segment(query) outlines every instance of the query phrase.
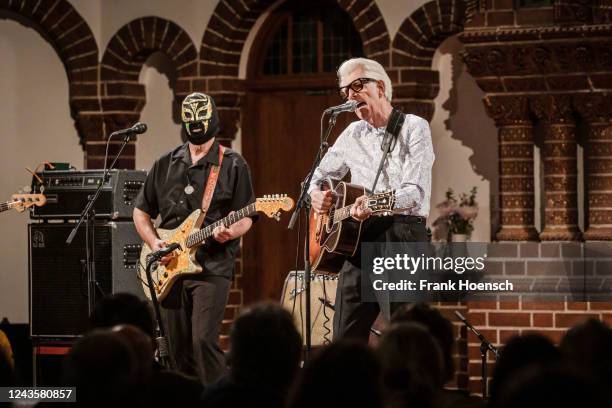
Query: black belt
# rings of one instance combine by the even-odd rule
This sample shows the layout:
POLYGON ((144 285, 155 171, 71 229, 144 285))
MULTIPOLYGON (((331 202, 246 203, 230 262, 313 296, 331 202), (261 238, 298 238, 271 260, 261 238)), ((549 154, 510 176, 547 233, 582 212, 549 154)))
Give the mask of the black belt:
POLYGON ((393 216, 394 222, 406 223, 421 224, 426 224, 426 217, 420 216, 406 215, 398 214, 394 214, 393 216))

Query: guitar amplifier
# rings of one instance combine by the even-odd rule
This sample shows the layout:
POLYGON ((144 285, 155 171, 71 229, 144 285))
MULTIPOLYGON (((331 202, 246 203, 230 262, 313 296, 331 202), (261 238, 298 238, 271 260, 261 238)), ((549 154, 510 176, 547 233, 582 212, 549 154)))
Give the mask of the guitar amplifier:
MULTIPOLYGON (((32 180, 32 190, 43 194, 47 197, 46 205, 34 209, 31 214, 31 218, 59 219, 78 218, 87 203, 89 196, 93 195, 97 188, 102 182, 104 170, 84 170, 82 171, 46 171, 36 174, 42 181, 42 184, 35 176, 32 180)), ((111 170, 99 196, 94 206, 95 218, 119 220, 118 219, 132 219, 133 203, 146 178, 146 171, 130 170, 111 170)))
MULTIPOLYGON (((333 318, 338 276, 334 275, 312 274, 311 281, 311 344, 316 346, 325 344, 333 339, 333 318)), ((304 271, 291 271, 288 275, 285 281, 282 292, 281 303, 283 307, 292 313, 294 320, 303 339, 304 345, 306 344, 305 339, 306 330, 305 319, 306 304, 304 271)))
MULTIPOLYGON (((88 328, 88 280, 85 264, 85 225, 80 227, 74 240, 69 247, 65 242, 75 223, 31 223, 29 227, 29 295, 30 333, 32 337, 61 338, 74 337, 82 334, 88 328)), ((141 241, 132 222, 109 222, 95 224, 95 273, 100 291, 96 295, 96 300, 111 293, 128 292, 145 299, 141 284, 137 276, 137 269, 141 245, 141 241)))

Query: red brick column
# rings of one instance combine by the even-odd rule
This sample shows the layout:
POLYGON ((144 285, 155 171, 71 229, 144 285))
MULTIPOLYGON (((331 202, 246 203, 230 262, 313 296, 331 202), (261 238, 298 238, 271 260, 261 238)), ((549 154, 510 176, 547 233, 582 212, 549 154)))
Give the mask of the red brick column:
POLYGON ((579 114, 588 124, 588 135, 587 146, 585 150, 585 167, 588 202, 588 210, 586 214, 587 227, 584 236, 588 240, 612 240, 612 95, 608 93, 595 93, 574 96, 574 105, 579 114))
POLYGON ((494 119, 499 131, 500 193, 501 229, 497 234, 496 239, 502 241, 538 240, 538 235, 534 227, 534 216, 533 127, 529 117, 527 98, 515 96, 487 96, 484 100, 488 115, 494 119))
POLYGON ((553 96, 549 95, 529 98, 532 109, 544 122, 544 146, 542 152, 544 166, 544 185, 545 197, 544 210, 545 214, 544 228, 540 235, 540 240, 561 240, 566 241, 581 240, 581 234, 578 227, 577 174, 577 149, 574 117, 569 94, 553 96))

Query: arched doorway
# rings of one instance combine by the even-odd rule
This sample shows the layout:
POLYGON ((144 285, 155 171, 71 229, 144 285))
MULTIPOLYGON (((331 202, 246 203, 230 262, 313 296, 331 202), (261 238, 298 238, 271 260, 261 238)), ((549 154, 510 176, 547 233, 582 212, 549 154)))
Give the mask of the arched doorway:
MULTIPOLYGON (((254 43, 247 68, 246 95, 242 117, 242 151, 251 168, 256 195, 285 193, 297 200, 301 183, 309 170, 319 145, 320 117, 324 109, 342 102, 336 92, 336 68, 347 58, 363 55, 362 43, 350 17, 335 2, 321 1, 302 2, 297 0, 287 2, 271 12, 254 43)), ((245 304, 262 299, 279 299, 286 274, 296 268, 296 255, 298 258, 298 270, 303 268, 303 248, 296 252, 298 231, 287 231, 288 215, 280 223, 263 221, 244 238, 244 277, 242 283, 245 304)), ((344 114, 339 117, 330 142, 356 117, 352 114, 344 114)))

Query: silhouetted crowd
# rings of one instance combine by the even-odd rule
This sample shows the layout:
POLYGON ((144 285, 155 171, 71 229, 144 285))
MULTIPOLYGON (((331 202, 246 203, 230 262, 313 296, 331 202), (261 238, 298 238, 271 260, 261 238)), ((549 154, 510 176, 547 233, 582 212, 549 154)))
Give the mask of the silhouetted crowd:
MULTIPOLYGON (((547 338, 537 334, 529 334, 513 338, 501 349, 490 383, 490 397, 487 401, 460 391, 444 388, 455 376, 455 338, 452 324, 436 309, 424 304, 405 305, 397 310, 375 349, 365 344, 347 340, 340 340, 316 350, 302 369, 302 340, 288 311, 273 303, 259 304, 246 309, 235 321, 231 331, 227 374, 215 383, 202 386, 196 379, 162 367, 153 357, 155 348, 154 325, 148 304, 130 294, 117 294, 101 300, 90 318, 91 330, 75 344, 65 359, 62 383, 77 388, 77 403, 66 406, 202 407, 263 407, 316 408, 320 407, 423 408, 479 407, 504 408, 547 407, 612 407, 612 330, 599 320, 589 320, 569 330, 558 348, 547 338)), ((10 356, 0 351, 0 385, 9 385, 14 381, 10 356)))

